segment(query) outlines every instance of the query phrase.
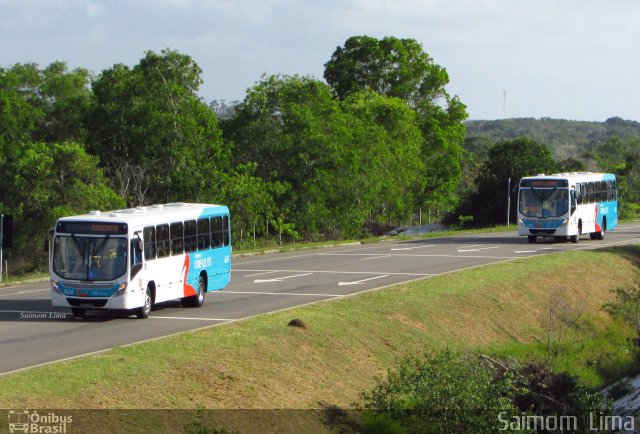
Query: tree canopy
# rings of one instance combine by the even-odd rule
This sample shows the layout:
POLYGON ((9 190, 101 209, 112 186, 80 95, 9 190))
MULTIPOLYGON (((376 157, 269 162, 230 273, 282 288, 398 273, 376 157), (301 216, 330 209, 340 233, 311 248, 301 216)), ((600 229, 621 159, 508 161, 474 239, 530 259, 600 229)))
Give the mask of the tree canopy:
POLYGON ((64 213, 173 201, 228 202, 233 215, 236 240, 241 242, 250 233, 260 236, 270 231, 311 240, 359 236, 367 226, 409 224, 421 212, 439 219, 448 214, 473 216, 475 225, 503 222, 505 211, 507 179, 514 185, 521 176, 557 169, 576 170, 599 168, 619 174, 621 198, 637 199, 637 143, 627 133, 637 125, 612 116, 604 125, 609 139, 588 145, 588 158, 575 153, 556 164, 546 143, 519 136, 500 141, 491 136, 477 135, 468 140, 464 150, 466 107, 458 98, 447 93, 449 78, 445 68, 436 64, 416 40, 388 37, 352 36, 325 63, 324 82, 313 77, 293 75, 265 75, 247 90, 245 98, 236 104, 212 101, 208 105, 197 94, 202 81, 202 70, 190 56, 173 50, 149 51, 133 66, 117 64, 94 75, 82 67, 70 71, 64 62, 54 62, 43 68, 29 62, 0 69, 0 211, 17 215, 18 240, 30 240, 64 213))

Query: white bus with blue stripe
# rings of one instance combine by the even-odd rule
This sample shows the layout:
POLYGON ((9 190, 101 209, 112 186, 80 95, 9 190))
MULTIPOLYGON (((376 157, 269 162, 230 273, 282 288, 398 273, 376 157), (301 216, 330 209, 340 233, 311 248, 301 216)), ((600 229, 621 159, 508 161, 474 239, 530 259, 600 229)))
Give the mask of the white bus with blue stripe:
POLYGON ((614 174, 584 172, 560 173, 559 174, 525 177, 520 180, 518 199, 518 233, 522 236, 527 236, 530 243, 535 243, 538 237, 568 238, 576 244, 582 234, 588 234, 592 240, 603 240, 607 231, 614 229, 618 222, 618 200, 616 178, 614 174))
POLYGON ((223 289, 230 282, 231 256, 231 238, 229 208, 221 205, 186 203, 171 203, 106 212, 92 211, 88 214, 58 219, 54 229, 50 264, 52 306, 70 307, 75 317, 83 317, 88 310, 120 310, 135 314, 140 318, 147 318, 154 304, 179 299, 187 307, 199 307, 204 303, 205 292, 223 289))

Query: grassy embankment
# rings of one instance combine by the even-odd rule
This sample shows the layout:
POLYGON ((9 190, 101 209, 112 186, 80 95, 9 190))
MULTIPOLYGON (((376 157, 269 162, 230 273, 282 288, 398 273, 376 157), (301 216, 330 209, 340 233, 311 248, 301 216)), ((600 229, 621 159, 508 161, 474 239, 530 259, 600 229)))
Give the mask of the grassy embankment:
MULTIPOLYGON (((440 276, 341 299, 261 316, 236 323, 115 349, 102 354, 0 377, 0 408, 197 408, 260 408, 315 409, 328 406, 349 408, 359 401, 359 393, 372 387, 375 375, 384 375, 387 369, 409 354, 419 354, 430 348, 446 347, 467 352, 480 352, 497 356, 513 355, 519 360, 549 358, 555 367, 578 375, 590 386, 599 386, 635 369, 633 356, 625 339, 634 333, 628 325, 612 320, 600 307, 612 298, 611 289, 633 283, 640 258, 640 246, 602 250, 573 252, 519 260, 440 276), (574 327, 557 330, 548 322, 550 306, 565 305, 568 314, 580 317, 574 327), (308 325, 308 329, 288 327, 287 322, 298 317, 308 325), (555 351, 548 352, 549 337, 555 351)), ((157 426, 158 420, 142 418, 136 428, 157 426)), ((321 427, 319 419, 308 424, 311 433, 321 427)), ((107 430, 114 427, 103 420, 99 426, 107 430)), ((144 322, 144 326, 154 326, 151 319, 144 322)))

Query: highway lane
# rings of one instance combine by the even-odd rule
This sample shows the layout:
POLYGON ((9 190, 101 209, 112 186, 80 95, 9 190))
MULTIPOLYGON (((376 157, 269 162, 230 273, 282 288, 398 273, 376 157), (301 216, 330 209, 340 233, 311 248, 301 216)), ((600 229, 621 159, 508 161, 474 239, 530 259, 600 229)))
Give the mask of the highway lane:
POLYGON ((585 235, 578 244, 546 241, 533 244, 511 232, 488 234, 478 234, 401 242, 395 241, 234 258, 231 284, 222 291, 207 293, 204 306, 197 309, 182 307, 179 302, 171 302, 156 306, 147 320, 141 320, 118 313, 104 312, 90 312, 85 319, 75 319, 67 308, 51 308, 48 281, 0 288, 0 374, 101 351, 118 346, 161 337, 190 330, 224 324, 260 314, 330 299, 338 299, 355 293, 478 266, 570 250, 599 248, 640 242, 640 224, 626 224, 609 233, 604 241, 592 241, 585 235))

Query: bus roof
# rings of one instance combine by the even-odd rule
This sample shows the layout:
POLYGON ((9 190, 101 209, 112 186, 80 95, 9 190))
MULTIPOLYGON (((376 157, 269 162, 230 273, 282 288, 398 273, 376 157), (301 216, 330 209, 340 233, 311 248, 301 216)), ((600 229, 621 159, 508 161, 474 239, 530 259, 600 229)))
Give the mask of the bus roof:
POLYGON ((568 172, 566 173, 558 173, 546 175, 544 174, 540 174, 533 176, 522 177, 522 180, 543 179, 550 179, 567 180, 571 182, 583 182, 603 180, 603 179, 610 180, 615 180, 615 174, 596 172, 568 172))
POLYGON ((136 224, 152 224, 165 221, 174 221, 196 219, 206 211, 206 215, 217 214, 228 214, 228 207, 223 205, 195 203, 179 203, 159 204, 119 210, 107 211, 91 211, 87 214, 63 217, 57 221, 78 221, 101 222, 125 223, 136 224))

